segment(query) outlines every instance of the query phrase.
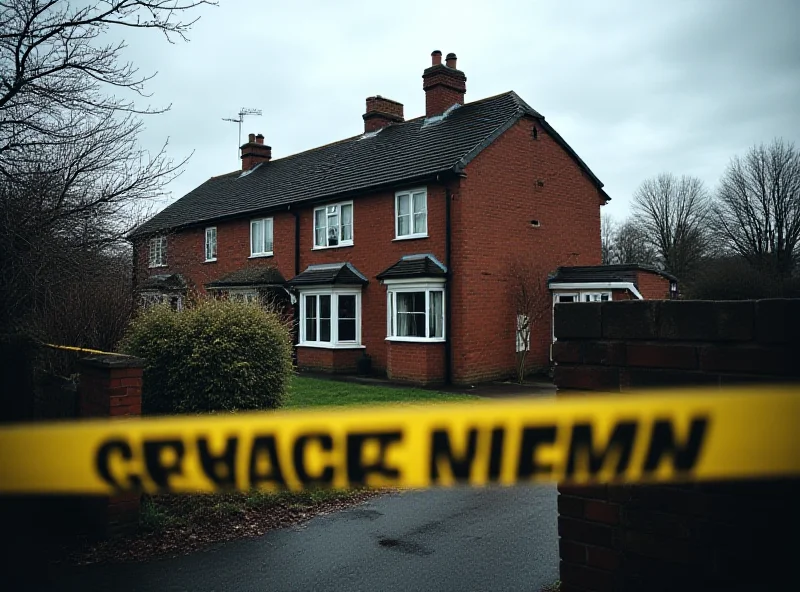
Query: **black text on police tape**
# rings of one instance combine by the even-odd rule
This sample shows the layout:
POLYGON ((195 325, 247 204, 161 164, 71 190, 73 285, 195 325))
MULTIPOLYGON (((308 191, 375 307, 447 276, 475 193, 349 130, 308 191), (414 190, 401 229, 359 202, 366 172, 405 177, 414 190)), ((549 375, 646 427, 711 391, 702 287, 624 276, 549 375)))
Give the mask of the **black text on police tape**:
MULTIPOLYGON (((330 487, 344 475, 349 486, 369 485, 377 476, 385 483, 402 485, 407 466, 392 466, 388 455, 391 449, 405 445, 404 429, 349 433, 339 447, 333 434, 320 431, 299 434, 289 439, 267 434, 244 438, 233 435, 226 438, 223 445, 213 449, 207 436, 144 439, 137 446, 123 436, 106 439, 97 449, 95 467, 100 478, 116 490, 127 491, 144 489, 144 480, 158 491, 170 491, 176 478, 185 474, 188 448, 194 446, 200 471, 215 489, 286 488, 289 474, 304 487, 330 487), (309 468, 308 455, 322 453, 325 461, 314 463, 316 470, 309 468), (246 455, 246 472, 238 476, 241 455, 246 455), (367 459, 364 451, 367 445, 378 452, 367 459), (287 446, 288 462, 280 446, 287 446)), ((454 446, 453 429, 445 427, 431 429, 428 436, 429 455, 409 461, 425 463, 426 476, 431 486, 445 481, 443 473, 449 473, 453 482, 468 483, 483 474, 488 482, 499 481, 511 462, 516 481, 522 482, 559 475, 568 481, 580 474, 591 478, 610 468, 614 478, 622 479, 631 468, 633 453, 637 446, 646 446, 639 472, 646 476, 651 474, 664 462, 670 463, 676 474, 688 475, 697 464, 708 432, 709 417, 699 416, 690 419, 687 437, 679 438, 672 418, 659 418, 645 426, 637 420, 618 421, 604 443, 598 442, 591 422, 575 423, 568 427, 553 425, 522 425, 514 450, 507 444, 509 427, 467 428, 459 440, 465 445, 454 446), (561 466, 538 461, 539 451, 560 442, 559 429, 570 431, 561 466), (478 455, 479 443, 488 443, 488 455, 478 455)))

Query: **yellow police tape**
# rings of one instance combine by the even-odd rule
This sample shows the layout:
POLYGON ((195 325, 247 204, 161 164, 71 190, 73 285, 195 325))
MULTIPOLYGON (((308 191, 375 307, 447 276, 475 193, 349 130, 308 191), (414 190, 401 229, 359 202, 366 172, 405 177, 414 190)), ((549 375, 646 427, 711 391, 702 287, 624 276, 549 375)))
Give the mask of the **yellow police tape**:
POLYGON ((565 483, 659 482, 800 476, 800 389, 796 387, 753 387, 745 389, 665 391, 639 396, 566 397, 554 400, 486 402, 341 410, 248 413, 147 419, 95 420, 0 427, 0 493, 104 493, 135 490, 160 492, 327 487, 423 487, 464 483, 475 485, 557 481, 565 483))

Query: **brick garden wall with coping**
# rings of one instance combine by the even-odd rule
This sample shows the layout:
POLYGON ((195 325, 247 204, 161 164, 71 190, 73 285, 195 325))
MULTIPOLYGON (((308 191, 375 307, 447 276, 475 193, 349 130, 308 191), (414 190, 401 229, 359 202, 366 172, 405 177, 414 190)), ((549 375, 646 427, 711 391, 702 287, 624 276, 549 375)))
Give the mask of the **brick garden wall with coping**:
MULTIPOLYGON (((657 590, 775 590, 790 577, 798 549, 796 535, 800 522, 800 479, 672 486, 559 487, 558 501, 562 592, 657 590)), ((758 301, 644 301, 562 304, 555 305, 555 380, 560 396, 601 392, 622 392, 653 387, 703 386, 722 387, 735 384, 800 382, 800 300, 766 300, 758 301)))

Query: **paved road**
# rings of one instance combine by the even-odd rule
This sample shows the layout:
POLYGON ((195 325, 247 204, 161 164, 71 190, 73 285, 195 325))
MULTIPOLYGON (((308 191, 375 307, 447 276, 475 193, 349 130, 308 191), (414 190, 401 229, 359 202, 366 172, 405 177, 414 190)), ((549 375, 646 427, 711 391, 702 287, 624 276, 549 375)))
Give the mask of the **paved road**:
POLYGON ((553 486, 500 489, 467 489, 420 491, 383 496, 361 506, 317 518, 301 526, 271 532, 259 538, 225 544, 214 549, 182 557, 139 564, 85 567, 64 575, 56 589, 89 592, 95 590, 137 591, 247 591, 344 590, 348 591, 401 590, 483 591, 490 590, 521 590, 537 592, 558 578, 556 492, 553 486))

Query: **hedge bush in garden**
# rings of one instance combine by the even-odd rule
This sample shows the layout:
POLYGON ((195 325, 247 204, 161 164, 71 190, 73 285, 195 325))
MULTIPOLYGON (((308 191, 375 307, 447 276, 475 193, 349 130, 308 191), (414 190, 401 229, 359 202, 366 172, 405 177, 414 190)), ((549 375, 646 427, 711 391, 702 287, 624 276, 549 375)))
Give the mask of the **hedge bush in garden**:
POLYGON ((174 311, 167 305, 151 307, 133 321, 121 345, 122 352, 144 358, 147 362, 143 377, 143 414, 206 412, 277 408, 282 404, 288 389, 292 371, 291 342, 289 331, 276 314, 252 304, 222 300, 200 301, 195 307, 174 311))

